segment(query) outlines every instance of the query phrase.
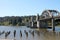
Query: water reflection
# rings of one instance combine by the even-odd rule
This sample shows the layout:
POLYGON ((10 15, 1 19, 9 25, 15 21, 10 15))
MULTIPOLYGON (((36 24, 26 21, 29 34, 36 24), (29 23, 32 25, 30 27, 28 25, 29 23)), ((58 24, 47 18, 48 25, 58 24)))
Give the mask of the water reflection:
POLYGON ((0 36, 0 40, 1 38, 4 39, 4 38, 7 39, 20 40, 60 40, 60 30, 59 32, 57 31, 54 32, 50 30, 44 29, 37 29, 39 30, 27 28, 25 27, 26 28, 22 27, 15 28, 17 27, 13 28, 15 27, 10 28, 12 27, 6 28, 8 27, 4 27, 1 29, 0 27, 0 34, 3 34, 1 35, 0 36), (8 28, 9 30, 7 30, 8 28), (2 30, 3 29, 5 30, 2 30), (12 30, 10 30, 10 29, 11 29, 12 30))

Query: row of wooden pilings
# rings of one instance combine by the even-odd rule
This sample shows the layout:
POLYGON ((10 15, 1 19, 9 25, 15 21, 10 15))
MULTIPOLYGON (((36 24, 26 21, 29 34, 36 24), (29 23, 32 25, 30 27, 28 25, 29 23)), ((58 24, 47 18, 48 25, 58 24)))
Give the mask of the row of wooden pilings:
MULTIPOLYGON (((5 34, 5 38, 7 38, 11 33, 11 31, 6 31, 8 32, 2 31, 4 32, 0 32, 0 35, 5 34)), ((16 33, 17 33, 15 29, 13 33, 14 39, 16 37, 16 33)), ((28 38, 28 33, 25 29, 24 32, 28 38)), ((28 32, 31 33, 34 37, 34 31, 31 32, 31 30, 28 32)), ((20 36, 21 38, 23 34, 21 30, 20 31, 20 36)))
MULTIPOLYGON (((33 31, 29 30, 28 33, 25 29, 24 32, 27 38, 29 36, 29 32, 34 38, 36 32, 39 37, 40 35, 41 34, 46 35, 44 34, 53 35, 51 36, 56 35, 60 35, 60 32, 56 32, 48 31, 38 31, 40 32, 36 31, 33 31)), ((11 33, 11 31, 6 32, 4 31, 2 32, 0 32, 0 35, 5 34, 5 40, 11 33)), ((16 36, 17 31, 15 29, 13 33, 14 39, 16 36)), ((19 32, 20 37, 23 37, 23 33, 20 29, 20 34, 19 32)))

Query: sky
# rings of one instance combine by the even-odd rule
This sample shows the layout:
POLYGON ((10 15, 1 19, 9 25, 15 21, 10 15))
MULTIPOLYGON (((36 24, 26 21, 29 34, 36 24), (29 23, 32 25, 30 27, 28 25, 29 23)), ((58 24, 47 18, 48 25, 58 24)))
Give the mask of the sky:
POLYGON ((44 10, 48 10, 48 9, 52 10, 56 10, 60 11, 60 0, 0 0, 0 17, 9 16, 23 16, 36 15, 39 13, 40 16, 44 10))

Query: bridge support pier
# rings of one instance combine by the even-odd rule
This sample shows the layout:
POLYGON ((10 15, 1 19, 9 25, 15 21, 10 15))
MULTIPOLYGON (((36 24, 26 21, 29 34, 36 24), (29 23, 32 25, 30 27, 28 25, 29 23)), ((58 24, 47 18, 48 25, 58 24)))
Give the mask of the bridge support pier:
POLYGON ((55 31, 55 21, 53 17, 52 20, 52 30, 55 31))
POLYGON ((39 29, 40 26, 40 22, 38 20, 37 22, 37 26, 39 29))
POLYGON ((36 17, 37 24, 37 28, 41 27, 40 26, 39 15, 38 13, 36 17))
POLYGON ((30 23, 32 24, 31 27, 35 26, 34 25, 34 22, 30 23))

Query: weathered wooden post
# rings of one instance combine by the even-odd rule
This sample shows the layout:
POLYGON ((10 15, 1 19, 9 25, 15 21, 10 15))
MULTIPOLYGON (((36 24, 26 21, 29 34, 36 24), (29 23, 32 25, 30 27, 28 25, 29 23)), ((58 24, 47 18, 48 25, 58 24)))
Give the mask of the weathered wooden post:
POLYGON ((16 35, 16 30, 14 30, 14 38, 16 35))
POLYGON ((9 32, 5 32, 5 38, 8 38, 6 37, 10 34, 10 30, 9 32))
POLYGON ((28 31, 27 33, 25 29, 24 31, 25 33, 28 38, 28 31))
POLYGON ((32 31, 32 34, 34 38, 34 31, 32 31))
POLYGON ((20 29, 20 37, 22 37, 22 33, 20 29))
POLYGON ((52 30, 55 31, 55 21, 52 15, 52 30))
POLYGON ((5 33, 5 38, 7 38, 7 33, 5 33))

